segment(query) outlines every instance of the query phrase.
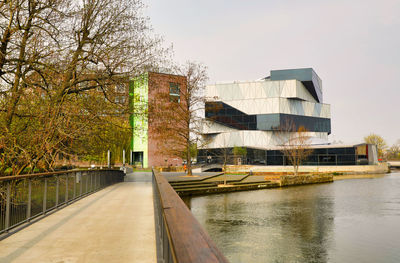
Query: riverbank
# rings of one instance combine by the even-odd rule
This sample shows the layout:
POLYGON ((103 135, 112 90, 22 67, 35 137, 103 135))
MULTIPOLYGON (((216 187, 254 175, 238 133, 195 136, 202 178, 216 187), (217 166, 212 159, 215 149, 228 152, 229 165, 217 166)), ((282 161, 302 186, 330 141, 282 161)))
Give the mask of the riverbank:
POLYGON ((193 196, 242 191, 254 190, 283 187, 299 185, 325 183, 333 182, 333 174, 301 174, 297 176, 284 174, 280 175, 267 176, 265 175, 237 174, 229 174, 225 175, 221 173, 214 173, 210 175, 206 173, 197 174, 191 178, 182 173, 162 173, 167 179, 176 192, 181 196, 193 196))
MULTIPOLYGON (((389 165, 386 163, 380 163, 376 165, 359 165, 337 166, 299 166, 299 173, 308 173, 331 174, 338 174, 342 175, 347 174, 384 174, 389 172, 389 165)), ((227 166, 227 173, 247 173, 251 171, 253 173, 273 173, 277 174, 288 173, 293 173, 293 166, 271 166, 249 165, 231 165, 227 166)))
POLYGON ((292 174, 293 166, 252 166, 248 165, 234 166, 232 165, 227 167, 228 174, 218 173, 197 173, 193 176, 188 176, 182 172, 162 172, 176 192, 181 196, 194 196, 233 192, 274 188, 311 184, 328 183, 338 180, 351 179, 372 178, 384 176, 389 171, 387 163, 376 165, 340 166, 300 166, 298 176, 292 174))
POLYGON ((333 178, 334 182, 335 181, 350 179, 366 179, 377 178, 381 178, 387 175, 385 174, 346 174, 342 175, 335 175, 333 178))

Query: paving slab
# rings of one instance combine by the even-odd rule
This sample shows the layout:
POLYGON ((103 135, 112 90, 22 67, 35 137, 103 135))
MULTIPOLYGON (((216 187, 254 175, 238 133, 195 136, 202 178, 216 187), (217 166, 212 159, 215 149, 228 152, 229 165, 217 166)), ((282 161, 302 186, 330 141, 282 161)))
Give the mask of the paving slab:
POLYGON ((80 200, 52 214, 5 239, 0 242, 0 262, 55 262, 59 263, 86 262, 156 262, 156 250, 151 177, 151 173, 135 173, 127 176, 127 182, 117 184, 104 189, 80 200))
MULTIPOLYGON (((227 182, 234 182, 243 180, 247 175, 233 175, 227 174, 226 177, 227 182)), ((223 174, 218 176, 206 179, 205 182, 217 182, 224 181, 225 177, 223 174)))
POLYGON ((193 176, 187 176, 186 173, 182 172, 164 172, 160 173, 170 182, 191 181, 201 181, 206 179, 223 173, 220 172, 209 172, 193 173, 193 176))

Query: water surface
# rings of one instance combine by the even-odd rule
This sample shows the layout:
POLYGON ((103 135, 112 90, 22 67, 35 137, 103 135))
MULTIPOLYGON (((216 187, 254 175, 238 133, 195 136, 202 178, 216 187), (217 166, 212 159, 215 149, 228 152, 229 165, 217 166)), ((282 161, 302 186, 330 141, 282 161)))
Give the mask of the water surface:
POLYGON ((232 262, 394 262, 400 262, 400 172, 381 176, 374 176, 369 178, 340 180, 333 183, 292 187, 286 188, 231 193, 191 198, 190 203, 191 209, 194 215, 207 231, 224 255, 232 262))

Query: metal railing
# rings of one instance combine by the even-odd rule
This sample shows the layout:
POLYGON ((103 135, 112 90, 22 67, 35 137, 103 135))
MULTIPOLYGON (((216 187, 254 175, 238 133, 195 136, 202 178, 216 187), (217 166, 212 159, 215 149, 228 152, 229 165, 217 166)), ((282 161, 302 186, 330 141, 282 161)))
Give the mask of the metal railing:
POLYGON ((80 171, 67 171, 16 176, 0 177, 0 234, 7 232, 11 229, 30 221, 60 207, 68 204, 72 201, 83 197, 112 184, 123 181, 124 173, 118 170, 84 170, 80 171))
POLYGON ((181 199, 169 184, 167 180, 160 173, 153 170, 153 186, 154 210, 156 237, 157 253, 157 261, 167 263, 184 263, 188 262, 195 263, 229 262, 219 250, 181 199))

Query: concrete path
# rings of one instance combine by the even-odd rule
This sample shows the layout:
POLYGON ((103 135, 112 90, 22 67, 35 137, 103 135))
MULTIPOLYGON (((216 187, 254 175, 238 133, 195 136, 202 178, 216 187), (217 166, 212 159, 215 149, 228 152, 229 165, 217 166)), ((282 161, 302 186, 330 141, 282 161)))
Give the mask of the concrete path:
POLYGON ((56 263, 89 262, 156 262, 156 253, 153 202, 151 179, 151 173, 135 173, 127 176, 126 182, 111 186, 78 201, 58 211, 5 239, 0 242, 0 262, 52 262, 56 263))

